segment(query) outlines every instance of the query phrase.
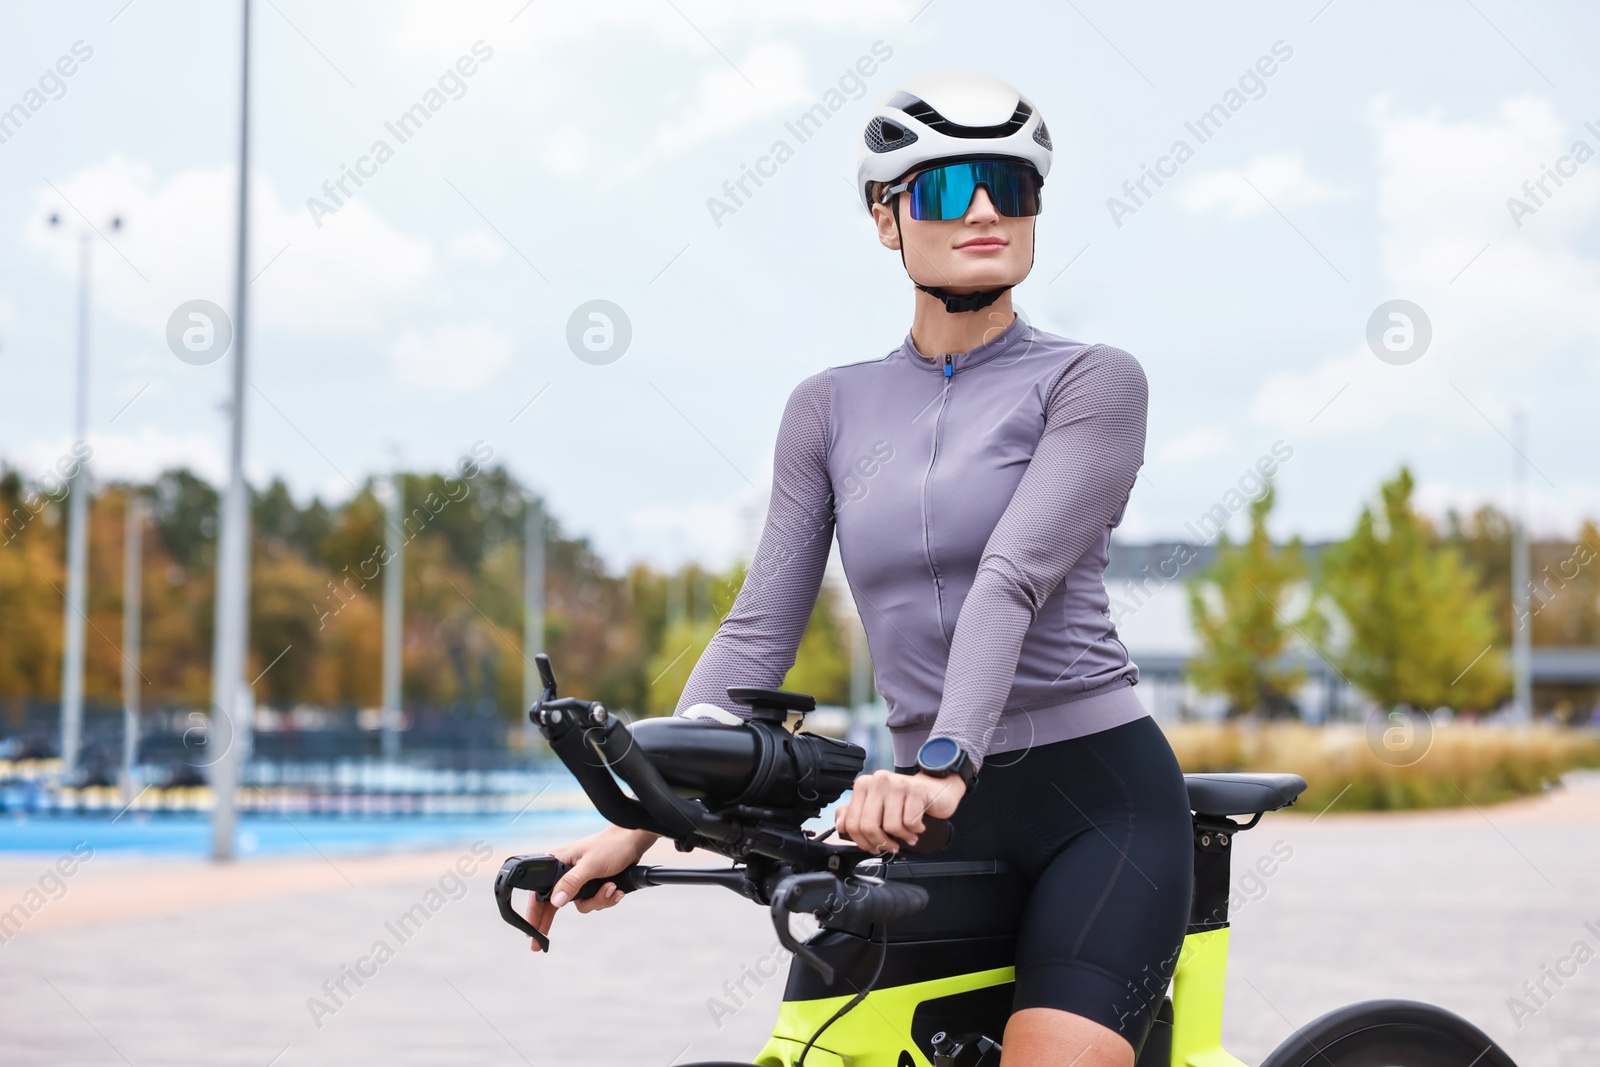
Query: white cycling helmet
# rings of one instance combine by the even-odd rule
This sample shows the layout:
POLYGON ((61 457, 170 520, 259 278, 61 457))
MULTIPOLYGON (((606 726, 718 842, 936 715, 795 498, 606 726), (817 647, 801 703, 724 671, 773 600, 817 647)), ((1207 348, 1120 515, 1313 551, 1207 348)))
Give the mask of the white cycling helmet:
POLYGON ((856 190, 866 209, 871 209, 867 188, 869 182, 891 182, 932 162, 978 156, 1014 158, 1032 164, 1043 180, 1050 168, 1053 147, 1041 115, 1028 99, 1005 82, 975 72, 951 70, 928 74, 904 83, 873 110, 857 147, 856 190))

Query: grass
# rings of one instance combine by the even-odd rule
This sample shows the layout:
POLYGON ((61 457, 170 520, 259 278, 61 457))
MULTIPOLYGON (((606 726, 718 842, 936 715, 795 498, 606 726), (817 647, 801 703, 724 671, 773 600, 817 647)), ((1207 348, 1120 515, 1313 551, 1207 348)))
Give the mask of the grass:
POLYGON ((1313 727, 1298 723, 1170 723, 1164 728, 1185 772, 1216 771, 1281 771, 1299 773, 1309 786, 1296 808, 1317 813, 1338 798, 1337 811, 1437 808, 1494 803, 1540 792, 1572 769, 1600 767, 1600 735, 1593 731, 1543 727, 1510 728, 1453 724, 1436 726, 1422 756, 1404 767, 1381 758, 1360 724, 1341 724, 1313 727))

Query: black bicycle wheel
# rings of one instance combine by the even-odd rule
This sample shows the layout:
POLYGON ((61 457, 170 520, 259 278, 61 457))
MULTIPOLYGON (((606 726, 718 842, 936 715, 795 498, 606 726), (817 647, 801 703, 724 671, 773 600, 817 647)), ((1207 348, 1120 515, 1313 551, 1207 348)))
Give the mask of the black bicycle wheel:
POLYGON ((1411 1001, 1381 1000, 1350 1005, 1324 1015, 1290 1037, 1264 1061, 1261 1067, 1516 1067, 1511 1058, 1480 1030, 1457 1015, 1435 1006, 1411 1001))

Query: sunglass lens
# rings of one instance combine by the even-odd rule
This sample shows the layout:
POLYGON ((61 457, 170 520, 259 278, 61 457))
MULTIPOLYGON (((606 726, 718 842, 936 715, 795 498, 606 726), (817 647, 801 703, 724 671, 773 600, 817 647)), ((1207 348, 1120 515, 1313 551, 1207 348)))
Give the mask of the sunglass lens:
POLYGON ((984 179, 1001 214, 1010 217, 1032 216, 1039 214, 1039 184, 1032 169, 1023 165, 1001 163, 980 165, 991 168, 991 177, 984 179))
POLYGON ((984 185, 1000 214, 1010 217, 1032 216, 1039 213, 1038 183, 1033 170, 1025 165, 1003 161, 970 161, 947 165, 924 172, 912 181, 909 191, 912 218, 921 221, 948 221, 961 218, 968 209, 977 186, 984 185))
POLYGON ((924 172, 913 181, 910 189, 912 218, 921 221, 934 220, 945 221, 962 217, 966 211, 976 186, 971 164, 952 164, 924 172))

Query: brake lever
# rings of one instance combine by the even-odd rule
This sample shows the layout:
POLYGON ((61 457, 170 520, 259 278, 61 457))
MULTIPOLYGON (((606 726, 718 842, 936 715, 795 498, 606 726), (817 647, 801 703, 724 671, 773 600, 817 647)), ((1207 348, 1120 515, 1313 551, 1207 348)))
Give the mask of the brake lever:
MULTIPOLYGON (((505 861, 495 879, 494 889, 498 910, 505 921, 538 943, 542 952, 551 950, 549 938, 518 913, 512 903, 512 892, 517 889, 529 890, 539 900, 548 901, 555 884, 571 870, 571 866, 548 854, 513 856, 505 861)), ((574 899, 590 899, 607 883, 614 883, 624 894, 648 886, 651 867, 632 866, 612 877, 591 879, 580 888, 574 899)))
POLYGON ((795 937, 789 925, 789 914, 808 911, 822 918, 825 914, 837 916, 855 913, 866 922, 886 922, 916 913, 927 905, 930 896, 925 888, 907 883, 887 882, 881 878, 856 872, 842 878, 830 872, 811 872, 785 876, 772 895, 770 910, 780 944, 818 972, 825 982, 831 985, 837 972, 832 964, 795 937))
POLYGON ((535 663, 546 693, 551 700, 557 696, 557 684, 551 663, 548 655, 542 652, 535 655, 535 663))
POLYGON ((789 924, 789 915, 796 912, 819 910, 840 899, 844 892, 844 882, 831 872, 812 872, 787 876, 780 883, 772 895, 770 912, 780 944, 817 971, 825 983, 832 984, 836 972, 830 963, 794 936, 789 924))

